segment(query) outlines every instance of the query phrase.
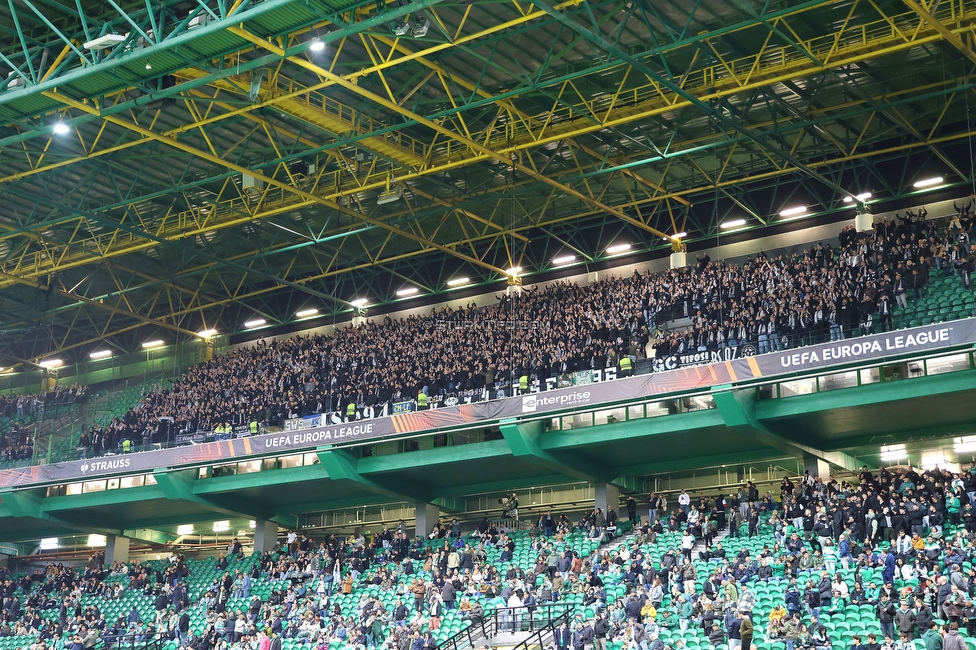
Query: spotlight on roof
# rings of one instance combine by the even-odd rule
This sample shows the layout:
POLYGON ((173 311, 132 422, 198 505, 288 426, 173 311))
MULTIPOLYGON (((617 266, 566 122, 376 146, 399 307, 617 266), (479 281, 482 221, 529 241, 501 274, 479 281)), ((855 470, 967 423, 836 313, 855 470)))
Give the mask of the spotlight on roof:
POLYGON ((785 209, 780 212, 780 217, 789 217, 801 215, 807 213, 807 206, 803 205, 785 209))
POLYGON ((199 337, 204 338, 202 339, 207 339, 211 338, 217 334, 217 330, 213 328, 209 328, 201 330, 197 333, 199 337))
POLYGON ((230 522, 226 520, 221 521, 215 521, 213 524, 213 532, 224 532, 230 530, 230 522))
POLYGON ((856 201, 864 201, 872 198, 872 192, 864 192, 858 194, 854 196, 847 196, 842 200, 846 203, 852 203, 856 201))
POLYGON ((625 252, 631 249, 632 245, 629 243, 623 243, 617 244, 611 246, 606 249, 606 253, 611 255, 625 252))
POLYGON ((663 240, 669 242, 675 239, 679 239, 687 237, 687 232, 682 231, 682 232, 677 233, 668 237, 664 237, 663 240))
POLYGON ((958 437, 954 438, 954 444, 953 448, 956 453, 969 453, 976 452, 976 436, 965 436, 963 437, 958 437))
POLYGON ((510 276, 515 276, 522 272, 522 266, 513 266, 507 269, 506 269, 505 273, 510 276))
POLYGON ((54 124, 53 130, 55 134, 60 135, 65 135, 70 133, 71 128, 65 123, 60 121, 54 124))
POLYGON ((944 178, 941 176, 937 176, 916 181, 913 185, 914 188, 919 189, 936 186, 941 184, 944 182, 944 178))
POLYGON ((384 192, 379 195, 377 199, 377 205, 384 205, 396 202, 402 198, 403 194, 402 189, 396 189, 388 192, 384 192))
POLYGON ((459 278, 454 278, 448 281, 447 284, 448 286, 453 287, 461 286, 470 283, 470 279, 467 277, 457 277, 459 278))
POLYGON ((46 369, 51 368, 55 368, 63 365, 63 360, 56 358, 41 360, 38 365, 46 369))
POLYGON ((430 21, 425 17, 420 20, 415 26, 413 30, 411 35, 415 38, 420 38, 424 37, 427 33, 430 26, 430 21))
POLYGON ((746 221, 743 217, 739 219, 735 219, 724 222, 718 226, 722 229, 731 229, 740 227, 746 225, 746 221))
POLYGON ((319 39, 316 38, 309 43, 309 47, 310 51, 314 52, 318 52, 322 51, 325 47, 325 43, 319 39))
POLYGON ((908 457, 908 452, 904 444, 897 444, 895 445, 890 445, 882 446, 880 450, 880 458, 882 462, 890 462, 900 460, 908 457))
POLYGON ((577 259, 576 255, 569 254, 556 257, 552 261, 553 265, 557 266, 569 264, 573 262, 577 259))
POLYGON ((368 299, 364 298, 354 299, 354 300, 350 301, 350 304, 357 308, 361 308, 365 307, 368 303, 368 299))
POLYGON ((396 292, 396 295, 400 297, 405 297, 413 295, 418 293, 420 290, 416 287, 406 287, 401 289, 396 292))
POLYGON ((399 37, 405 36, 411 33, 411 27, 408 21, 401 20, 397 20, 394 24, 392 28, 393 34, 399 37))
POLYGON ((267 323, 266 319, 260 318, 256 318, 258 319, 253 319, 245 322, 244 325, 245 328, 255 328, 263 326, 267 323))
POLYGON ((113 355, 113 350, 100 350, 90 353, 90 358, 94 360, 109 358, 113 355))
POLYGON ((149 349, 156 348, 163 346, 164 342, 161 340, 153 340, 147 341, 142 343, 142 347, 145 349, 149 349))
POLYGON ((128 35, 112 34, 106 34, 92 40, 88 41, 83 44, 84 49, 92 51, 99 51, 111 48, 126 40, 128 35))
POLYGON ((318 309, 314 308, 310 308, 297 311, 295 314, 297 318, 305 318, 313 316, 318 314, 318 309))

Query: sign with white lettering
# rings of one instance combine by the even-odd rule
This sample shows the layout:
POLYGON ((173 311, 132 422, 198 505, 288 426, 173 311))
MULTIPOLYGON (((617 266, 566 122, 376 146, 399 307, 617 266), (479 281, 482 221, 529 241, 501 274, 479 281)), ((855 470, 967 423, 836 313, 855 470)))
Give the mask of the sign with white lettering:
POLYGON ((488 401, 486 393, 467 392, 448 396, 425 411, 388 414, 385 409, 366 407, 353 422, 345 423, 337 411, 289 421, 282 432, 102 458, 0 470, 0 488, 84 480, 104 475, 146 473, 157 469, 218 462, 282 452, 289 453, 334 444, 361 443, 382 438, 468 425, 478 422, 588 408, 603 404, 628 402, 648 397, 756 380, 846 364, 881 360, 885 358, 976 343, 976 319, 967 319, 749 357, 721 358, 705 365, 694 365, 617 380, 615 369, 593 370, 591 384, 558 388, 557 380, 533 383, 528 394, 488 401))
POLYGON ((748 344, 740 346, 731 346, 716 350, 690 352, 677 355, 671 355, 652 359, 652 365, 653 372, 662 372, 679 368, 704 365, 723 362, 756 355, 757 351, 754 345, 748 344))

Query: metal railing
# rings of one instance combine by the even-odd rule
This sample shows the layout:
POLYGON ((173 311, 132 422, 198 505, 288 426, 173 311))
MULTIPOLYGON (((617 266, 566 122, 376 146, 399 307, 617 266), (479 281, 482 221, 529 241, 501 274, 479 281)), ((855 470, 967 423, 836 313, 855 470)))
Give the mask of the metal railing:
MULTIPOLYGON (((472 623, 438 645, 438 650, 466 650, 476 647, 479 641, 487 641, 499 634, 510 633, 528 632, 532 635, 517 647, 522 647, 528 642, 547 633, 551 636, 554 629, 564 621, 568 621, 570 611, 576 606, 568 602, 510 608, 497 608, 481 617, 468 619, 472 623)), ((534 640, 535 645, 540 641, 534 640)))
POLYGON ((165 634, 157 632, 151 635, 130 633, 126 634, 107 634, 102 636, 97 640, 93 650, 163 650, 165 644, 168 639, 165 634))

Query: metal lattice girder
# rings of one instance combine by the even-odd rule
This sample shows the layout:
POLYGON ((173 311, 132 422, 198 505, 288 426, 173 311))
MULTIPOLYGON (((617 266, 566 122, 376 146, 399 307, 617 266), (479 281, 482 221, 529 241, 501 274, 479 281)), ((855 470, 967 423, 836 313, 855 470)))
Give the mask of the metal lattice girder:
MULTIPOLYGON (((0 20, 0 29, 15 33, 18 38, 3 41, 12 44, 6 48, 0 47, 0 61, 12 69, 6 79, 0 79, 0 118, 20 119, 58 109, 61 104, 41 94, 56 89, 73 97, 89 97, 131 86, 131 80, 145 81, 184 67, 189 63, 216 57, 240 50, 244 43, 225 30, 231 24, 245 25, 265 36, 274 36, 319 23, 325 16, 340 24, 344 21, 341 11, 353 7, 354 3, 325 0, 272 0, 213 3, 213 8, 201 2, 188 8, 179 0, 165 0, 154 4, 152 12, 146 2, 77 2, 77 9, 65 7, 56 13, 48 3, 41 9, 35 0, 8 0, 9 22, 0 20), (104 43, 81 51, 78 45, 99 40, 104 43), (49 64, 47 51, 53 50, 61 53, 49 64), (60 27, 49 17, 59 13, 63 19, 60 27), (38 26, 32 35, 26 23, 28 19, 38 26)), ((376 23, 402 16, 417 8, 436 4, 436 0, 418 0, 408 5, 394 7, 374 17, 376 23)))
MULTIPOLYGON (((910 12, 904 15, 889 16, 882 14, 876 20, 860 24, 847 21, 839 32, 789 45, 769 43, 757 53, 741 59, 727 61, 716 54, 718 60, 708 66, 686 71, 679 89, 700 101, 708 101, 770 85, 786 79, 798 79, 830 67, 835 67, 925 44, 940 37, 934 30, 924 30, 924 24, 910 12), (887 25, 887 34, 880 29, 887 25)), ((537 116, 535 122, 520 120, 497 121, 491 130, 471 134, 474 139, 492 146, 504 139, 507 146, 497 148, 501 153, 535 147, 606 128, 613 128, 660 114, 679 110, 688 103, 678 94, 667 95, 661 84, 645 81, 644 85, 621 84, 597 103, 580 95, 576 87, 578 80, 620 68, 620 63, 608 62, 580 72, 555 78, 541 78, 536 83, 486 97, 480 92, 473 101, 461 101, 463 97, 451 97, 452 108, 428 116, 435 120, 546 88, 556 96, 553 113, 537 116)), ((717 53, 717 48, 709 41, 756 25, 758 20, 781 31, 788 20, 827 4, 811 2, 797 8, 758 15, 756 20, 657 47, 634 55, 642 60, 652 60, 689 47, 709 47, 717 53)), ((424 157, 429 168, 440 168, 444 163, 443 158, 464 157, 466 153, 456 145, 443 145, 426 150, 423 143, 401 132, 405 124, 385 125, 371 121, 371 128, 357 127, 363 138, 389 138, 388 134, 395 128, 404 143, 397 145, 411 152, 412 162, 424 157)), ((273 92, 269 106, 277 95, 283 101, 294 100, 320 108, 325 117, 346 114, 349 122, 356 122, 354 109, 326 99, 318 92, 335 83, 328 80, 306 89, 291 82, 273 92), (311 93, 319 93, 315 102, 311 93)), ((391 49, 389 60, 342 77, 355 80, 364 74, 379 73, 404 61, 412 61, 440 48, 435 47, 416 53, 396 55, 400 48, 391 49)), ((940 7, 948 19, 968 25, 971 16, 953 5, 940 7)), ((526 14, 523 20, 528 20, 543 12, 526 14)), ((623 72, 620 76, 630 79, 638 76, 623 72)), ((379 187, 380 179, 364 189, 379 187)))
MULTIPOLYGON (((399 16, 431 19, 430 36, 394 39, 384 34, 387 18, 368 5, 293 28, 280 24, 272 41, 251 22, 229 34, 247 45, 164 65, 176 75, 176 84, 146 90, 147 69, 86 101, 63 90, 47 95, 59 112, 22 120, 0 135, 0 186, 10 215, 0 219, 0 270, 19 279, 0 287, 13 301, 35 284, 67 288, 46 308, 64 345, 79 345, 93 334, 132 331, 134 315, 186 328, 199 317, 209 322, 253 310, 277 319, 305 296, 347 298, 362 290, 381 302, 393 299, 399 283, 410 282, 436 292, 458 271, 485 283, 502 277, 501 268, 522 258, 539 270, 564 246, 589 260, 601 257, 601 243, 621 237, 651 248, 665 245, 659 235, 686 229, 708 236, 731 205, 767 223, 779 200, 802 194, 826 211, 840 209, 843 189, 883 184, 887 198, 901 196, 912 179, 879 166, 923 166, 929 151, 962 182, 968 166, 955 144, 971 137, 962 123, 971 86, 972 63, 946 33, 965 42, 972 30, 973 7, 966 1, 939 5, 932 18, 888 4, 811 2, 776 9, 742 2, 659 3, 587 2, 530 8, 507 2, 460 5, 448 1, 413 5, 399 16), (907 68, 936 52, 944 74, 926 79, 923 65, 908 84, 885 70, 907 68), (403 202, 378 211, 374 198, 394 177, 407 190, 403 202), (71 125, 71 143, 37 127, 56 117, 71 125), (796 173, 803 168, 835 184, 827 191, 796 173), (325 55, 312 56, 306 44, 314 36, 331 45, 325 55), (241 174, 265 183, 244 192, 241 174), (99 308, 80 299, 104 300, 119 311, 99 308), (543 56, 529 63, 523 58, 544 43, 543 56), (316 166, 312 173, 295 172, 294 161, 316 166), (31 203, 36 193, 58 200, 31 203), (943 38, 954 47, 931 47, 943 38)), ((30 87, 0 93, 0 108, 8 98, 45 95, 30 87)), ((0 326, 23 327, 16 318, 3 318, 0 326)))
MULTIPOLYGON (((170 208, 153 222, 152 228, 141 226, 150 236, 141 236, 135 231, 104 231, 86 240, 87 228, 77 229, 78 237, 61 248, 45 242, 35 253, 19 257, 4 266, 5 272, 22 277, 39 277, 49 273, 124 255, 158 245, 159 238, 177 242, 225 228, 231 228, 291 211, 305 203, 301 197, 294 197, 283 189, 272 186, 267 187, 257 201, 245 194, 228 177, 224 177, 222 194, 231 198, 182 211, 170 208)), ((842 109, 848 108, 842 115, 854 116, 863 112, 873 112, 884 106, 915 101, 914 96, 901 100, 895 98, 890 102, 857 104, 847 107, 826 107, 824 116, 796 124, 796 130, 806 129, 817 122, 833 118, 842 109)), ((628 209, 665 198, 696 194, 709 189, 710 184, 688 188, 680 193, 662 193, 655 190, 634 200, 615 204, 620 209, 628 209)), ((584 176, 607 175, 646 163, 646 160, 626 161, 608 160, 590 170, 582 169, 584 176)), ((355 234, 359 227, 341 229, 330 229, 312 233, 301 246, 320 244, 338 235, 355 234)), ((88 218, 70 214, 51 221, 39 221, 35 229, 43 230, 59 223, 87 224, 88 218)), ((771 176, 785 174, 790 170, 776 170, 742 178, 732 178, 719 184, 728 187, 771 176)), ((813 164, 817 168, 825 168, 846 160, 859 159, 856 153, 852 156, 843 156, 813 164)), ((140 223, 152 215, 140 215, 137 202, 122 206, 136 214, 140 223)), ((956 140, 968 137, 967 133, 958 133, 940 141, 956 140)), ((959 92, 960 87, 938 89, 939 94, 959 92)), ((498 211, 499 205, 488 210, 478 209, 486 214, 498 211)), ((0 240, 18 236, 17 232, 0 236, 0 240)), ((531 227, 543 226, 551 221, 537 221, 531 227)), ((467 203, 459 202, 456 207, 466 210, 467 203)), ((474 201, 483 205, 484 197, 476 197, 474 201)), ((907 147, 919 147, 922 143, 910 143, 907 147)), ((331 194, 325 198, 337 199, 339 195, 331 194)), ((864 157, 875 154, 866 149, 864 157)), ((320 187, 321 181, 315 180, 313 186, 320 187)), ((291 248, 295 243, 287 243, 283 248, 291 248)), ((569 183, 579 180, 570 176, 569 183)))

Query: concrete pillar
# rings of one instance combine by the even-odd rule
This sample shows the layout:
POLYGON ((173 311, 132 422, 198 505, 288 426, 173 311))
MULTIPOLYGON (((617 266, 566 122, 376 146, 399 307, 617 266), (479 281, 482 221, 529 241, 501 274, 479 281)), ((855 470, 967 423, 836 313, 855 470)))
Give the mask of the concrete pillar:
POLYGON ((440 511, 438 506, 423 502, 417 502, 416 507, 415 536, 425 536, 429 534, 437 523, 440 515, 440 511))
POLYGON ((113 535, 106 536, 105 559, 105 566, 109 567, 115 562, 128 562, 129 556, 130 538, 113 535))
POLYGON ((806 456, 803 458, 804 464, 804 469, 809 472, 810 476, 815 478, 820 476, 826 484, 830 477, 830 470, 829 465, 826 461, 814 456, 806 456))
POLYGON ((274 547, 277 541, 278 533, 278 526, 275 522, 267 521, 257 520, 254 532, 254 551, 261 554, 271 551, 274 547))
POLYGON ((609 484, 595 484, 595 507, 601 509, 605 517, 608 512, 608 508, 612 507, 616 511, 619 517, 619 491, 616 485, 609 484))

